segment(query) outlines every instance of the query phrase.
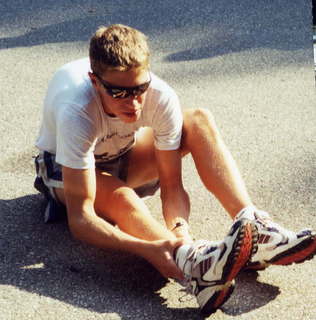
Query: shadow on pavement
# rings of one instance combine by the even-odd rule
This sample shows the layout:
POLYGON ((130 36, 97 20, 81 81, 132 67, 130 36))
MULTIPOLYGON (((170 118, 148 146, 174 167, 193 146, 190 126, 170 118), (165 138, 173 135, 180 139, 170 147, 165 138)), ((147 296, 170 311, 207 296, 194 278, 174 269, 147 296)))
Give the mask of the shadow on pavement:
MULTIPOLYGON (((250 271, 245 271, 239 275, 236 279, 236 286, 234 292, 230 298, 220 309, 224 313, 228 315, 234 316, 238 316, 249 312, 259 308, 267 304, 276 298, 280 292, 279 288, 273 285, 268 284, 260 282, 257 279, 259 275, 258 272, 250 271)), ((186 308, 188 309, 171 309, 182 314, 182 319, 192 319, 191 317, 192 309, 186 308)), ((204 319, 203 315, 196 315, 196 319, 204 319)), ((216 313, 211 316, 211 318, 216 316, 216 313)))
MULTIPOLYGON (((134 318, 142 319, 143 307, 146 303, 146 312, 151 311, 150 319, 181 319, 185 318, 196 319, 201 319, 199 312, 194 308, 174 309, 164 305, 165 299, 161 297, 158 291, 165 286, 167 281, 159 275, 154 268, 145 261, 133 255, 96 249, 76 241, 71 237, 66 222, 46 225, 42 221, 41 213, 45 204, 41 195, 37 194, 10 200, 0 200, 0 223, 1 227, 0 240, 0 284, 13 286, 23 290, 59 300, 72 305, 99 313, 117 313, 124 319, 131 314, 131 310, 140 314, 134 318)), ((241 314, 264 305, 277 296, 279 290, 275 287, 255 281, 256 277, 253 273, 248 276, 241 275, 238 280, 238 286, 236 292, 224 307, 224 312, 232 315, 241 314), (251 297, 249 305, 239 301, 240 295, 251 297)))
POLYGON ((236 316, 246 313, 259 308, 267 304, 271 301, 275 299, 280 293, 280 289, 273 285, 265 283, 259 282, 257 279, 259 275, 258 272, 250 271, 245 271, 238 276, 236 280, 236 288, 234 293, 229 301, 223 306, 222 311, 226 314, 236 316))
POLYGON ((23 290, 59 300, 72 305, 99 313, 118 313, 123 320, 133 309, 141 313, 145 303, 147 311, 151 309, 155 313, 160 314, 169 313, 164 304, 164 299, 156 292, 168 282, 163 278, 145 261, 139 258, 128 254, 103 251, 89 247, 72 239, 65 222, 56 224, 44 225, 40 212, 44 210, 44 201, 41 195, 31 195, 11 200, 0 200, 0 223, 1 227, 0 238, 0 284, 13 286, 23 290))
MULTIPOLYGON (((144 1, 135 2, 132 6, 128 6, 122 1, 108 1, 106 5, 101 1, 96 1, 92 4, 80 0, 76 5, 66 4, 62 1, 58 1, 48 4, 44 1, 33 2, 30 7, 24 8, 8 4, 3 9, 1 26, 7 30, 18 29, 22 35, 0 38, 0 49, 19 47, 27 47, 49 43, 87 41, 97 26, 102 24, 121 23, 130 25, 143 31, 151 38, 158 37, 156 45, 159 50, 167 51, 171 49, 176 52, 170 54, 165 57, 165 61, 173 62, 204 59, 247 50, 251 48, 270 48, 282 50, 290 50, 311 49, 306 47, 307 40, 305 31, 308 26, 308 21, 302 21, 297 7, 312 10, 307 4, 285 5, 281 1, 272 5, 264 2, 254 5, 250 0, 242 1, 213 1, 201 0, 192 7, 192 0, 167 2, 161 1, 152 2, 150 6, 144 1), (30 23, 30 16, 36 17, 35 23, 30 23), (177 35, 177 31, 185 35, 181 40, 177 35), (164 35, 168 35, 169 39, 164 39, 164 35), (298 38, 297 33, 303 35, 298 38)), ((312 21, 310 13, 310 32, 312 32, 312 21)))

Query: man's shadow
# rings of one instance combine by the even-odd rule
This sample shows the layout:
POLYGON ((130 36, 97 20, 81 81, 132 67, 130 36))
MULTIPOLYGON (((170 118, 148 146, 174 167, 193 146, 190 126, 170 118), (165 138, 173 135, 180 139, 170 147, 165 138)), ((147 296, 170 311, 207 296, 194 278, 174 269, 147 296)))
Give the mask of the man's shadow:
MULTIPOLYGON (((245 271, 240 273, 236 279, 236 289, 231 298, 223 305, 222 310, 225 313, 229 315, 235 316, 243 314, 259 308, 267 304, 271 301, 275 299, 280 293, 280 289, 276 286, 258 281, 259 273, 255 271, 245 271)), ((267 271, 259 271, 262 272, 269 272, 267 271)))
MULTIPOLYGON (((139 314, 135 319, 149 318, 154 319, 182 319, 186 317, 193 319, 202 319, 196 308, 186 308, 185 303, 179 308, 171 308, 166 305, 166 299, 160 295, 159 290, 165 286, 167 282, 152 266, 142 259, 126 253, 107 251, 96 249, 75 240, 71 236, 66 222, 45 225, 42 218, 45 202, 40 194, 21 197, 11 200, 0 200, 0 284, 13 286, 23 290, 59 300, 72 305, 99 313, 118 313, 122 319, 130 318, 131 310, 136 310, 139 314), (143 310, 147 315, 143 315, 143 310)), ((223 306, 223 311, 229 314, 236 315, 250 311, 263 305, 274 299, 280 291, 274 286, 257 282, 255 276, 247 276, 241 275, 238 279, 237 289, 230 300, 223 306), (247 306, 238 303, 240 294, 250 296, 247 306)), ((167 293, 182 295, 177 290, 181 287, 174 286, 167 293)))

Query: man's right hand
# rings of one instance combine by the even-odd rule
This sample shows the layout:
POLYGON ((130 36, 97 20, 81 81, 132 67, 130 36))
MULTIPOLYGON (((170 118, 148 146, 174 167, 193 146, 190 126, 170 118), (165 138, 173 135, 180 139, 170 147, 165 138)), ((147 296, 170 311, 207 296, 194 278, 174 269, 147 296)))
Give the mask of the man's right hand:
POLYGON ((174 257, 174 253, 177 248, 186 243, 185 239, 176 239, 174 240, 158 240, 150 242, 148 249, 142 256, 154 266, 163 276, 167 278, 171 278, 181 280, 185 279, 182 271, 178 267, 175 262, 174 257))

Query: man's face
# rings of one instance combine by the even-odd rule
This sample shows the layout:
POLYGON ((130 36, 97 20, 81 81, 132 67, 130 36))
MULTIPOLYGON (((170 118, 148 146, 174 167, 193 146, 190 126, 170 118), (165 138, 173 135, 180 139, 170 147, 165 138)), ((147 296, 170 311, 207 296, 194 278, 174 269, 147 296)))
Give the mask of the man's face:
POLYGON ((135 68, 128 71, 108 71, 102 75, 97 75, 89 73, 89 75, 96 90, 99 94, 104 110, 108 115, 117 117, 125 123, 131 123, 137 121, 140 117, 144 103, 146 92, 142 92, 147 86, 148 81, 150 81, 150 74, 148 69, 139 68, 135 68), (122 89, 126 88, 128 90, 117 90, 116 88, 122 89), (107 88, 110 88, 110 94, 107 89, 107 88), (119 97, 123 96, 123 98, 119 97))

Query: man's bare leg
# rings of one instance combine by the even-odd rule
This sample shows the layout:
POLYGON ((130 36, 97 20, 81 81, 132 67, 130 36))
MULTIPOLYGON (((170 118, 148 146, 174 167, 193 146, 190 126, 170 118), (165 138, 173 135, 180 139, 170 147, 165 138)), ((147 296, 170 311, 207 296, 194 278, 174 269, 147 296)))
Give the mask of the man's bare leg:
MULTIPOLYGON (((139 132, 136 146, 132 150, 129 159, 128 181, 127 181, 128 185, 134 188, 158 178, 158 174, 156 162, 155 153, 153 130, 149 128, 144 128, 139 132)), ((189 231, 189 227, 188 223, 190 210, 190 202, 189 197, 185 190, 183 190, 184 197, 183 200, 183 210, 179 211, 177 216, 168 216, 164 214, 165 223, 168 229, 171 230, 174 235, 179 238, 185 238, 189 242, 193 241, 189 231)), ((181 156, 185 156, 183 152, 181 156)))
MULTIPOLYGON (((252 203, 244 182, 237 167, 236 163, 221 137, 211 113, 205 109, 189 109, 184 111, 184 122, 181 146, 181 151, 183 156, 191 152, 197 169, 202 181, 208 190, 214 194, 232 218, 242 209, 252 204, 252 203)), ((140 148, 135 150, 131 164, 131 169, 129 173, 129 183, 133 186, 138 186, 142 180, 149 181, 157 177, 157 170, 155 160, 152 134, 149 129, 142 137, 143 141, 140 148)), ((179 216, 179 221, 186 223, 185 229, 188 229, 188 215, 183 216, 179 216)), ((186 231, 179 228, 180 234, 186 234, 186 231)))
MULTIPOLYGON (((115 224, 123 231, 137 238, 147 240, 172 240, 176 239, 175 235, 167 229, 155 219, 151 215, 146 205, 137 195, 134 190, 128 187, 120 180, 106 173, 96 170, 97 190, 95 204, 95 211, 102 218, 115 224)), ((58 199, 65 204, 64 189, 55 189, 58 199)))
POLYGON ((190 152, 194 160, 197 169, 202 181, 208 190, 214 194, 233 219, 237 213, 244 208, 253 204, 248 193, 246 187, 235 162, 231 154, 225 144, 217 128, 212 114, 207 109, 189 109, 184 112, 184 124, 182 142, 182 147, 185 152, 190 152))
POLYGON ((140 199, 133 189, 124 185, 121 181, 114 177, 108 175, 97 170, 97 192, 95 204, 95 209, 98 214, 104 218, 114 222, 123 231, 138 238, 146 240, 175 239, 176 237, 152 216, 148 208, 142 199, 140 199))

